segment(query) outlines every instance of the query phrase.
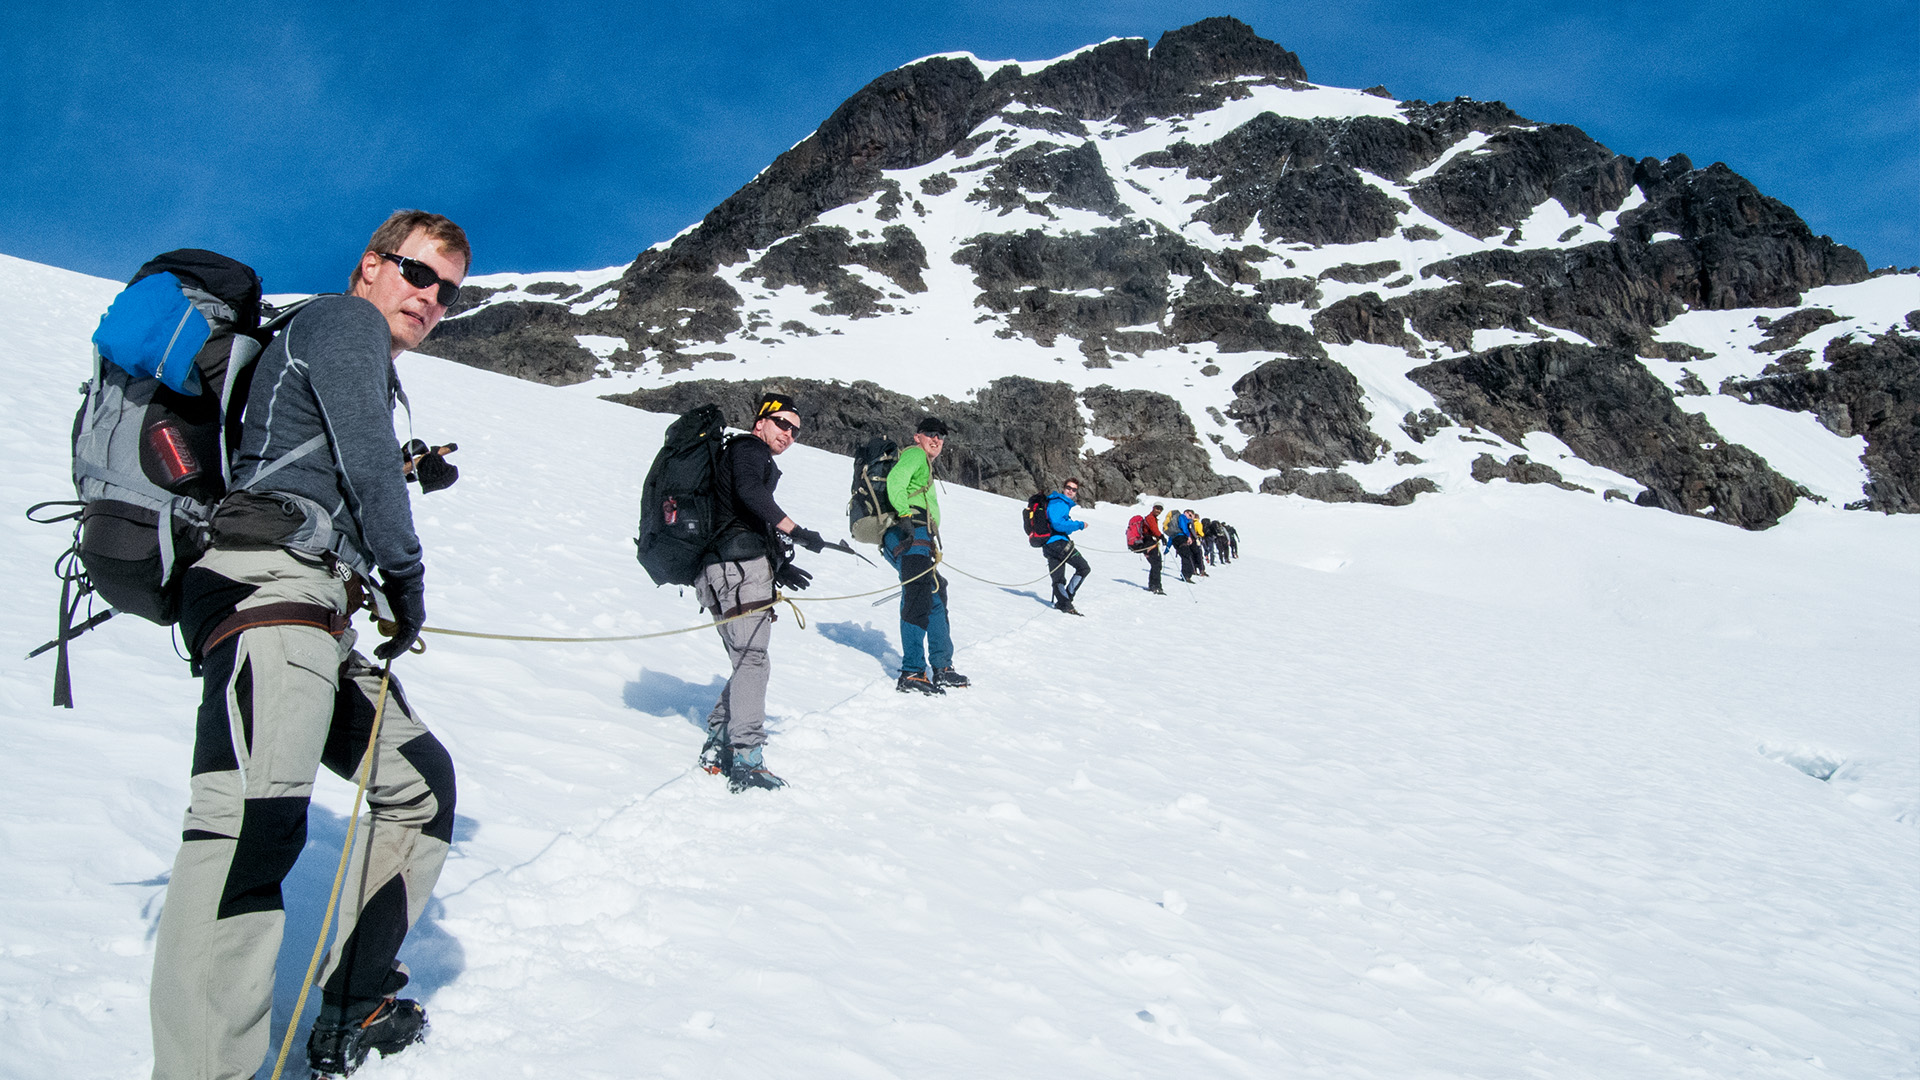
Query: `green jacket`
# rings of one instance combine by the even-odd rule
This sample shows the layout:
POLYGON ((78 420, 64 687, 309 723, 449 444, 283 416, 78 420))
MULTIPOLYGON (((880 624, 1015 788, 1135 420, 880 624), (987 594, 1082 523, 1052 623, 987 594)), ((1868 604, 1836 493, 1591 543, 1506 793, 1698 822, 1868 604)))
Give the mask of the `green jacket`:
POLYGON ((924 511, 931 531, 937 532, 940 518, 937 494, 933 486, 930 463, 924 450, 915 444, 901 450, 897 461, 888 473, 887 495, 895 513, 904 518, 910 516, 917 510, 924 511))

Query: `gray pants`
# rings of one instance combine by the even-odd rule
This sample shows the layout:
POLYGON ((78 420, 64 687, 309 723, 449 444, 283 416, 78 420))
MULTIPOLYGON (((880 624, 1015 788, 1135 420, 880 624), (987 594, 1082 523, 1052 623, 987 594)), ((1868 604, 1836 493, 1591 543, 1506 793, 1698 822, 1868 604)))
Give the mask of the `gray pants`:
MULTIPOLYGON (((271 996, 284 919, 280 886, 305 844, 309 798, 319 765, 355 780, 367 748, 380 688, 379 672, 355 651, 351 628, 339 640, 312 626, 268 626, 243 631, 207 655, 183 841, 173 868, 158 929, 151 1004, 156 1080, 238 1080, 253 1077, 269 1051, 271 996)), ((336 918, 337 931, 318 981, 329 1001, 376 999, 405 985, 407 975, 395 956, 406 933, 423 911, 451 843, 455 793, 451 760, 437 739, 412 715, 396 681, 390 683, 363 813, 336 918)), ((190 588, 252 586, 240 609, 286 600, 345 609, 345 586, 328 572, 283 552, 214 550, 196 564, 190 588)))
MULTIPOLYGON (((773 611, 769 610, 716 627, 732 665, 732 673, 707 721, 710 731, 724 724, 732 746, 743 749, 763 746, 766 695, 770 674, 768 648, 773 620, 773 611)), ((718 563, 705 567, 695 585, 700 604, 719 619, 744 608, 768 603, 773 597, 772 566, 766 557, 718 563)))

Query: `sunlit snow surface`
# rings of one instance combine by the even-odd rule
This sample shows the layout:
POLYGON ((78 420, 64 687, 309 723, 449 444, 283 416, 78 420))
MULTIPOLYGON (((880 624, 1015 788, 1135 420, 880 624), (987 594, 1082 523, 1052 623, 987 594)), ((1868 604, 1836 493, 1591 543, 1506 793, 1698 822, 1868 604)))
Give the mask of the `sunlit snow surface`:
MULTIPOLYGON (((958 667, 978 685, 937 700, 895 694, 895 609, 870 597, 812 604, 774 629, 769 762, 792 788, 737 796, 691 766, 726 664, 712 632, 612 645, 511 644, 438 637, 400 665, 410 699, 455 755, 461 789, 455 848, 428 914, 404 952, 434 1023, 431 1043, 365 1067, 369 1079, 500 1077, 1913 1077, 1920 1053, 1920 724, 1912 688, 1920 520, 1806 505, 1761 534, 1566 491, 1460 479, 1400 510, 1239 494, 1198 506, 1239 526, 1246 557, 1162 598, 1145 594, 1143 562, 1119 551, 1127 507, 1094 510, 1081 620, 1047 609, 1040 557, 1015 533, 1016 502, 954 487, 944 491, 958 667)), ((145 1077, 150 945, 185 804, 196 685, 157 627, 118 617, 74 646, 75 711, 47 707, 52 658, 19 659, 51 634, 61 530, 7 517, 6 752, 0 768, 0 1076, 145 1077)), ((647 633, 701 622, 691 598, 651 586, 631 556, 639 484, 668 418, 411 355, 400 362, 422 437, 459 441, 460 484, 417 500, 434 626, 547 635, 647 633)), ((118 285, 0 257, 0 361, 13 375, 3 439, 14 506, 67 494, 66 437, 93 325, 118 285)), ((329 776, 319 786, 309 849, 291 877, 277 1001, 284 1018, 320 919, 352 790, 329 776)), ((840 536, 848 460, 803 447, 782 457, 781 501, 802 522, 840 536)), ((814 599, 886 588, 887 572, 832 552, 808 557, 814 599)))

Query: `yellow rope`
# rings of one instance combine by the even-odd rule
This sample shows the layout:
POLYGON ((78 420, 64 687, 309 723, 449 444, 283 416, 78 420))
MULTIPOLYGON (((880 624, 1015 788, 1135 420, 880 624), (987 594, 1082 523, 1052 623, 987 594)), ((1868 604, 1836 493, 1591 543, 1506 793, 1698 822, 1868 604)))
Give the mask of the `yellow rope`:
POLYGON ((954 566, 954 571, 979 582, 1005 588, 1016 588, 1037 583, 1050 578, 1055 571, 1067 562, 1078 549, 1074 541, 1068 539, 1068 547, 1060 560, 1050 565, 1048 570, 1038 577, 1019 583, 1004 583, 980 577, 954 566))
POLYGON ((699 631, 763 613, 784 602, 792 609, 797 623, 802 629, 807 625, 804 615, 797 605, 801 603, 825 603, 865 597, 893 591, 934 571, 942 560, 941 553, 936 553, 934 565, 908 579, 866 592, 836 596, 814 597, 791 597, 777 591, 768 603, 729 617, 698 625, 660 632, 630 635, 575 637, 501 634, 427 626, 421 629, 425 633, 490 640, 554 643, 598 643, 646 640, 699 631))
POLYGON ((378 742, 391 676, 391 659, 383 664, 381 685, 366 753, 361 768, 345 841, 320 932, 293 1011, 290 1016, 271 1080, 280 1080, 308 995, 324 953, 328 933, 338 905, 345 873, 354 847, 361 804, 378 750, 378 742))

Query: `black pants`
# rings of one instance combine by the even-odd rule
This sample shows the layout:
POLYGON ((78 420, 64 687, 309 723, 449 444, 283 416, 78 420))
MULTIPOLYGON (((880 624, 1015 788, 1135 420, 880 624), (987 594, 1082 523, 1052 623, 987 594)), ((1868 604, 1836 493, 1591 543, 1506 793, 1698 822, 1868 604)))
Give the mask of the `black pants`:
POLYGON ((1140 551, 1147 559, 1149 566, 1149 576, 1148 589, 1155 592, 1162 591, 1162 576, 1163 560, 1159 545, 1154 543, 1140 551))
POLYGON ((1056 607, 1070 606, 1073 598, 1090 570, 1090 565, 1067 538, 1055 538, 1043 548, 1050 569, 1054 602, 1056 607), (1070 581, 1067 577, 1067 569, 1070 565, 1074 572, 1070 581))
POLYGON ((1189 580, 1199 571, 1201 561, 1198 550, 1198 543, 1190 537, 1176 544, 1176 550, 1181 560, 1181 575, 1183 580, 1189 580))

